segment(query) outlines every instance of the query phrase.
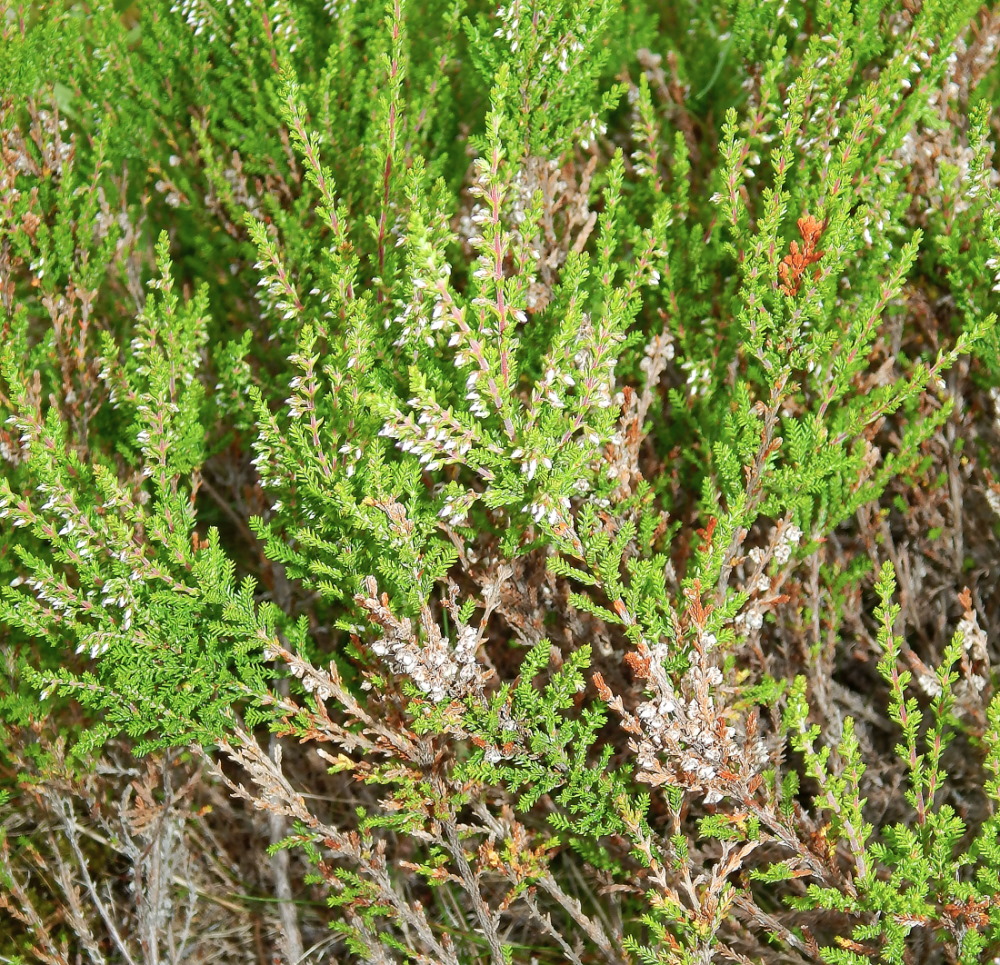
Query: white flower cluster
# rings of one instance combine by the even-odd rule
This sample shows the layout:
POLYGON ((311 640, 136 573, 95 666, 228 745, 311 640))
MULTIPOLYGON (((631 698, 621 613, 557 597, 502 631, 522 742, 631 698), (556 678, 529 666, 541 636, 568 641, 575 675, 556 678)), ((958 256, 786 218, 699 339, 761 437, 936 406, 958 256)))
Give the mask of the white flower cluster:
MULTIPOLYGON (((530 156, 523 160, 514 173, 509 189, 511 195, 508 212, 509 221, 515 226, 503 239, 520 252, 520 277, 527 289, 525 304, 529 310, 539 310, 548 302, 547 285, 538 280, 537 270, 539 266, 551 271, 557 269, 565 259, 565 252, 556 244, 549 225, 545 244, 537 233, 531 238, 525 237, 521 228, 527 217, 537 192, 541 192, 546 208, 567 207, 570 185, 562 178, 558 161, 530 156)), ((484 202, 478 199, 459 220, 458 235, 474 250, 483 250, 482 225, 493 222, 493 215, 484 202)), ((476 177, 469 189, 470 196, 479 199, 490 197, 491 166, 483 159, 478 159, 474 166, 476 177)), ((481 255, 471 277, 481 283, 496 275, 496 263, 490 259, 488 247, 481 255)), ((528 317, 523 309, 510 307, 510 314, 518 323, 524 323, 528 317)), ((473 301, 487 309, 490 303, 473 301)), ((507 190, 500 194, 501 200, 506 200, 507 190)), ((457 344, 459 339, 456 334, 450 344, 457 344)), ((466 356, 464 365, 471 361, 466 356)))
POLYGON ((986 687, 990 673, 991 662, 988 647, 988 637, 979 625, 977 615, 970 603, 957 627, 957 632, 962 635, 963 648, 970 665, 969 684, 977 693, 981 693, 986 687), (977 669, 981 672, 974 672, 973 668, 977 669))
MULTIPOLYGON (((510 4, 497 7, 494 16, 501 22, 492 35, 497 39, 504 39, 509 45, 511 51, 516 53, 521 45, 522 17, 531 17, 527 22, 534 29, 538 16, 543 16, 534 5, 525 5, 519 0, 511 0, 510 4)), ((584 53, 585 47, 579 36, 571 31, 559 38, 557 42, 543 51, 539 58, 540 64, 537 68, 538 75, 554 62, 562 74, 569 74, 579 61, 579 55, 584 53)), ((577 29, 578 34, 585 34, 587 30, 586 24, 580 24, 577 29)), ((535 83, 539 83, 536 75, 535 83)))
MULTIPOLYGON (((401 330, 393 345, 402 348, 421 340, 430 347, 434 347, 435 339, 432 333, 446 329, 452 321, 449 311, 451 301, 443 296, 453 268, 439 249, 429 244, 419 246, 417 253, 411 254, 410 269, 411 273, 410 286, 412 293, 410 300, 402 306, 393 321, 401 330)), ((400 235, 396 246, 405 245, 406 235, 400 235)))
MULTIPOLYGON (((956 126, 956 114, 961 113, 961 104, 978 81, 993 65, 1000 38, 995 30, 986 29, 977 35, 974 48, 970 51, 964 39, 959 38, 947 59, 944 87, 929 92, 927 106, 936 117, 923 122, 907 132, 897 152, 898 159, 913 168, 914 174, 921 181, 920 190, 913 194, 924 211, 938 210, 944 202, 944 189, 941 182, 942 164, 954 166, 965 187, 949 199, 956 213, 966 210, 979 194, 980 184, 968 180, 969 167, 976 154, 960 126, 956 126)), ((930 63, 930 52, 921 49, 909 67, 915 74, 930 63)), ((990 184, 1000 184, 1000 171, 990 169, 990 184)), ((996 291, 1000 291, 1000 275, 995 279, 996 291)))
MULTIPOLYGON (((763 609, 755 603, 749 605, 736 616, 734 623, 736 630, 741 633, 756 632, 762 628, 764 617, 763 609)), ((757 588, 759 592, 763 592, 763 584, 767 577, 763 577, 758 581, 757 588)))
POLYGON ((550 272, 559 268, 565 259, 565 253, 560 246, 552 243, 552 237, 547 238, 545 245, 537 234, 533 237, 526 237, 521 227, 525 222, 536 192, 541 191, 546 208, 554 208, 559 197, 565 202, 568 183, 562 178, 558 161, 530 156, 520 164, 513 181, 513 198, 511 206, 511 218, 517 226, 512 233, 512 241, 530 256, 522 269, 522 276, 527 288, 525 303, 528 310, 537 311, 545 307, 551 294, 549 285, 537 278, 539 265, 550 272))
POLYGON ((173 183, 165 179, 160 179, 155 182, 154 188, 163 195, 165 203, 170 207, 179 208, 186 200, 173 183))
MULTIPOLYGON (((225 23, 226 18, 233 19, 246 16, 244 12, 253 6, 252 0, 226 0, 224 5, 214 0, 179 0, 169 9, 172 14, 180 14, 196 38, 204 35, 210 44, 217 40, 219 33, 231 34, 231 26, 225 23)), ((291 41, 288 48, 289 52, 294 52, 297 46, 295 22, 284 18, 288 10, 283 4, 273 3, 268 6, 268 23, 273 36, 282 38, 287 41, 291 41)))
POLYGON ((26 457, 21 445, 19 445, 11 434, 4 430, 0 430, 0 458, 13 465, 17 465, 24 461, 26 457))
MULTIPOLYGON (((416 419, 397 411, 391 420, 385 423, 378 435, 398 440, 401 451, 415 454, 428 471, 434 471, 449 463, 464 463, 472 447, 483 445, 499 454, 503 451, 491 444, 484 442, 476 428, 463 425, 455 416, 431 399, 410 398, 407 404, 421 413, 416 419)), ((493 479, 492 471, 484 469, 480 473, 486 478, 493 479)))
POLYGON ((256 286, 266 290, 256 294, 265 308, 281 313, 281 320, 285 321, 300 313, 300 299, 278 263, 266 264, 262 261, 258 261, 253 266, 254 270, 265 273, 256 286))
POLYGON ((536 383, 534 395, 537 398, 544 398, 547 404, 558 409, 567 408, 563 396, 563 388, 573 388, 576 384, 574 377, 567 371, 558 371, 553 367, 549 366, 545 371, 541 379, 536 383))
MULTIPOLYGON (((26 151, 25 142, 19 131, 12 125, 0 132, 0 154, 4 157, 5 163, 0 169, 0 196, 3 196, 10 210, 16 210, 16 206, 22 194, 17 186, 17 176, 22 173, 28 173, 31 169, 31 163, 26 151)), ((9 255, 5 254, 0 262, 5 274, 9 271, 9 255)), ((32 220, 30 232, 32 235, 37 227, 37 222, 32 220)), ((9 295, 4 295, 4 305, 9 309, 9 295)), ((31 212, 33 219, 38 217, 31 212)))
POLYGON ((563 495, 555 499, 548 493, 541 493, 536 500, 522 506, 522 511, 528 513, 538 524, 544 520, 551 526, 566 525, 570 515, 571 505, 571 497, 563 495))
POLYGON ((78 645, 75 652, 79 654, 86 651, 91 659, 96 659, 101 656, 109 650, 112 643, 116 638, 115 634, 103 632, 96 632, 89 635, 86 640, 78 645))
POLYGON ((420 622, 424 640, 420 642, 411 619, 397 619, 389 608, 387 595, 379 598, 375 578, 370 576, 365 581, 366 594, 357 595, 356 600, 368 613, 371 620, 383 629, 385 635, 371 645, 371 651, 384 660, 395 673, 405 674, 434 702, 461 698, 480 689, 484 678, 477 656, 482 632, 469 626, 459 626, 457 639, 454 645, 441 633, 428 608, 422 610, 420 622))
POLYGON ((263 489, 268 488, 277 484, 278 480, 277 476, 272 476, 269 471, 272 467, 272 453, 270 449, 255 443, 255 448, 257 448, 257 455, 251 460, 251 464, 257 472, 260 484, 263 489))
POLYGON ((38 427, 20 419, 17 416, 13 415, 6 420, 6 425, 15 427, 15 431, 20 431, 20 435, 18 441, 21 451, 22 459, 26 458, 29 451, 38 434, 38 427))
MULTIPOLYGON (((541 403, 559 409, 573 408, 585 412, 592 408, 607 409, 621 405, 623 401, 621 393, 616 391, 615 369, 618 361, 615 346, 623 340, 624 335, 604 328, 596 329, 589 313, 583 313, 577 339, 564 353, 562 359, 550 354, 545 370, 533 389, 531 403, 532 411, 541 403)), ((607 439, 591 440, 596 445, 607 443, 607 439)))
POLYGON ((471 490, 464 493, 448 495, 437 515, 451 526, 468 525, 468 511, 478 498, 479 494, 471 490))
POLYGON ((512 460, 520 460, 522 468, 527 480, 531 481, 535 476, 540 466, 546 470, 551 470, 553 466, 552 460, 549 456, 540 454, 536 452, 532 452, 526 453, 522 448, 516 448, 509 453, 512 460))
POLYGON ((135 584, 141 581, 142 576, 138 571, 134 571, 127 580, 123 578, 114 578, 107 581, 102 588, 104 595, 100 601, 103 608, 116 607, 122 610, 122 616, 120 626, 122 630, 129 630, 132 625, 133 616, 137 603, 134 592, 135 584))
POLYGON ((688 373, 686 383, 688 387, 688 396, 693 398, 700 394, 704 394, 711 384, 712 366, 711 362, 686 359, 680 362, 680 369, 688 373))
MULTIPOLYGON (((608 409, 621 405, 621 397, 615 393, 615 379, 614 375, 618 360, 615 352, 605 352, 603 359, 597 360, 597 346, 587 345, 574 355, 574 365, 582 372, 586 372, 588 376, 584 397, 585 401, 599 409, 608 409)), ((616 343, 625 340, 620 334, 601 333, 609 343, 616 343)))
POLYGON ((290 380, 289 387, 292 394, 283 401, 288 408, 288 417, 293 420, 299 420, 316 409, 313 396, 316 388, 315 383, 302 377, 294 377, 290 380))
MULTIPOLYGON (((96 589, 89 590, 85 595, 52 575, 40 577, 16 577, 9 582, 12 589, 24 585, 32 591, 37 600, 55 613, 75 614, 79 612, 92 610, 96 589)), ((78 655, 87 651, 93 660, 108 651, 117 634, 103 631, 98 631, 87 634, 74 650, 78 655)), ((119 630, 128 630, 131 626, 134 601, 123 596, 111 601, 107 596, 101 601, 104 606, 116 604, 124 608, 119 630)))
POLYGON ((326 14, 331 18, 331 22, 336 22, 348 10, 357 5, 358 0, 325 0, 323 7, 326 14))
POLYGON ((33 591, 39 601, 47 604, 55 611, 67 611, 75 608, 78 604, 77 594, 68 585, 60 583, 52 578, 39 579, 33 578, 16 577, 9 583, 13 589, 23 584, 33 591))
POLYGON ((40 138, 35 142, 42 152, 43 166, 58 175, 62 172, 64 165, 71 160, 75 150, 75 136, 71 135, 66 141, 60 135, 68 129, 66 120, 45 109, 40 109, 36 115, 41 127, 51 136, 47 138, 40 138))
POLYGON ((590 149, 592 142, 595 142, 607 133, 607 126, 595 115, 590 118, 584 123, 582 132, 583 136, 579 143, 580 148, 585 151, 590 149))
POLYGON ((495 29, 493 36, 498 39, 504 39, 510 43, 511 50, 516 52, 520 44, 517 36, 522 7, 521 0, 513 0, 508 6, 499 6, 496 10, 494 15, 502 24, 495 29))
POLYGON ((774 551, 775 558, 780 564, 784 565, 790 558, 793 545, 797 545, 801 539, 803 534, 800 528, 792 524, 783 528, 780 533, 777 545, 774 551))
MULTIPOLYGON (((760 547, 755 547, 748 552, 748 558, 755 564, 757 573, 746 588, 752 594, 767 594, 772 588, 772 579, 764 571, 770 555, 781 565, 786 564, 791 557, 793 547, 799 543, 803 535, 801 529, 793 524, 780 527, 771 551, 760 547)), ((735 617, 734 624, 737 632, 744 634, 756 632, 762 628, 767 602, 752 599, 742 611, 735 617)))
MULTIPOLYGON (((303 688, 309 693, 315 693, 316 697, 323 701, 328 700, 340 691, 336 682, 329 672, 315 667, 310 663, 286 650, 270 644, 263 649, 262 655, 264 660, 283 660, 287 665, 291 675, 301 680, 303 688)), ((331 669, 336 665, 331 665, 331 669)))
POLYGON ((216 40, 215 30, 219 19, 219 15, 213 5, 202 0, 180 0, 169 9, 172 14, 180 14, 186 23, 193 31, 195 37, 206 35, 210 43, 216 40))
POLYGON ((639 779, 655 785, 678 780, 691 790, 702 793, 706 804, 718 803, 723 797, 722 788, 733 781, 747 782, 767 765, 768 757, 765 745, 755 732, 755 725, 749 723, 741 730, 734 725, 731 712, 718 704, 714 691, 723 682, 723 676, 712 655, 716 640, 712 634, 703 634, 691 653, 690 666, 676 689, 662 669, 662 647, 647 648, 644 669, 656 696, 639 705, 634 715, 624 714, 627 729, 638 735, 630 744, 639 765, 639 779))
MULTIPOLYGON (((90 542, 97 537, 89 521, 64 490, 60 490, 48 483, 39 483, 36 487, 36 493, 50 497, 40 509, 40 516, 36 516, 29 504, 22 499, 18 499, 8 490, 9 495, 0 494, 0 518, 13 517, 12 526, 20 529, 41 521, 46 538, 78 534, 74 548, 81 557, 92 556, 93 549, 90 542), (57 522, 44 515, 54 512, 57 522), (58 521, 63 523, 56 531, 58 521)), ((22 446, 25 442, 27 430, 22 437, 22 446)))

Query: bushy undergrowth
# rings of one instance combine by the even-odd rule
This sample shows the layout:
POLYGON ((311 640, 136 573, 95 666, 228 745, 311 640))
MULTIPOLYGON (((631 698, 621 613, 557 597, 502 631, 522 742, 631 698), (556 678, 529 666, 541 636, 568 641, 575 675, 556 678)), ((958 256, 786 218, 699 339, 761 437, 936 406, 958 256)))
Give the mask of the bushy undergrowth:
POLYGON ((474 0, 198 0, 70 3, 3 4, 0 68, 0 727, 0 961, 56 963, 345 962, 452 965, 1000 962, 1000 477, 1000 182, 995 161, 1000 13, 963 0, 508 0, 499 8, 474 0))

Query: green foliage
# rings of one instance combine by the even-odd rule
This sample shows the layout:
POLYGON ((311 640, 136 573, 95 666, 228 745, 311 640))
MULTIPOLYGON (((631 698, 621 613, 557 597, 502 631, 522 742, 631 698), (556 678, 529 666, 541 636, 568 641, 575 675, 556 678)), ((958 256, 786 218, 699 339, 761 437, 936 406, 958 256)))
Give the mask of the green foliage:
MULTIPOLYGON (((998 498, 996 429, 987 410, 999 396, 1000 201, 991 115, 998 75, 983 49, 960 61, 976 6, 971 0, 672 3, 637 0, 441 0, 98 3, 86 8, 43 1, 0 17, 0 737, 0 810, 47 808, 67 840, 15 848, 0 826, 0 886, 13 923, 0 958, 104 956, 79 907, 86 867, 72 793, 100 817, 113 753, 176 763, 185 747, 212 780, 266 814, 285 958, 299 956, 289 864, 334 912, 335 955, 365 962, 597 961, 675 964, 786 955, 798 961, 910 963, 918 940, 965 964, 1000 952, 1000 697, 994 697, 983 593, 965 587, 992 569, 972 514, 998 498), (895 585, 916 534, 949 546, 959 628, 938 646, 926 642, 933 619, 895 585), (981 780, 973 808, 955 788, 954 759, 965 752, 981 780), (880 761, 872 721, 894 734, 880 761), (73 909, 53 936, 60 888, 73 909), (887 803, 884 777, 895 773, 904 792, 887 803)), ((136 900, 117 929, 102 890, 86 885, 108 940, 129 961, 129 935, 162 932, 168 905, 136 900)), ((149 880, 149 854, 103 823, 87 840, 133 862, 133 883, 149 880)), ((141 805, 175 807, 166 784, 141 805)))
MULTIPOLYGON (((861 948, 877 947, 880 961, 903 964, 907 959, 907 938, 914 926, 922 926, 948 939, 948 915, 955 919, 961 906, 983 915, 981 927, 962 935, 956 946, 960 962, 974 962, 997 934, 997 920, 990 910, 995 894, 997 816, 991 814, 967 849, 961 847, 969 829, 953 807, 937 800, 948 780, 941 759, 954 734, 954 687, 960 678, 956 668, 966 644, 961 632, 955 634, 935 675, 929 725, 922 728, 923 715, 914 696, 909 695, 912 673, 899 669, 901 638, 892 631, 900 608, 890 602, 896 584, 891 564, 885 563, 875 587, 881 602, 875 613, 879 622, 878 641, 883 653, 878 670, 890 688, 889 716, 899 727, 904 738, 895 750, 908 769, 906 798, 914 812, 914 825, 898 823, 881 829, 881 840, 871 840, 873 828, 860 817, 865 802, 858 797, 862 769, 851 718, 845 720, 836 769, 830 767, 830 747, 814 752, 812 744, 818 736, 818 727, 804 729, 807 709, 801 701, 790 705, 788 720, 795 747, 805 755, 808 774, 826 790, 823 806, 830 811, 833 843, 841 836, 849 839, 856 864, 855 893, 811 885, 805 898, 788 899, 794 908, 832 908, 872 919, 854 927, 851 938, 861 948)), ((832 962, 854 961, 844 950, 826 949, 825 959, 832 962)), ((995 720, 1000 702, 995 697, 990 706, 990 718, 995 720)))

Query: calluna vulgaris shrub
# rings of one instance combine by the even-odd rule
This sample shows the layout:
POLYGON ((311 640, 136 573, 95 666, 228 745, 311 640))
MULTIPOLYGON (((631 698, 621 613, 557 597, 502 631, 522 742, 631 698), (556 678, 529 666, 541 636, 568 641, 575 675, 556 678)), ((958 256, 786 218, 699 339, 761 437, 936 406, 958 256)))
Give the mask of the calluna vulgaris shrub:
POLYGON ((0 962, 421 964, 998 963, 1000 959, 1000 411, 1000 178, 995 161, 1000 11, 963 0, 503 0, 154 0, 76 3, 3 4, 0 64, 0 723, 0 962))

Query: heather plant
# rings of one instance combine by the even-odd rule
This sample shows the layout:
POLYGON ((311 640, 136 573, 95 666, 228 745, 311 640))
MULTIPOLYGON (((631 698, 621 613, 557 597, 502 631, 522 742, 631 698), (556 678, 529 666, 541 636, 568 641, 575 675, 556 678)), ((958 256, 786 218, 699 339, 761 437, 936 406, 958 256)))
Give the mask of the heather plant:
POLYGON ((481 963, 981 962, 1000 961, 1000 698, 994 696, 1000 565, 999 179, 994 162, 1000 14, 961 0, 668 4, 642 0, 383 3, 191 0, 86 6, 47 2, 2 8, 0 236, 0 815, 0 954, 4 961, 481 963))

